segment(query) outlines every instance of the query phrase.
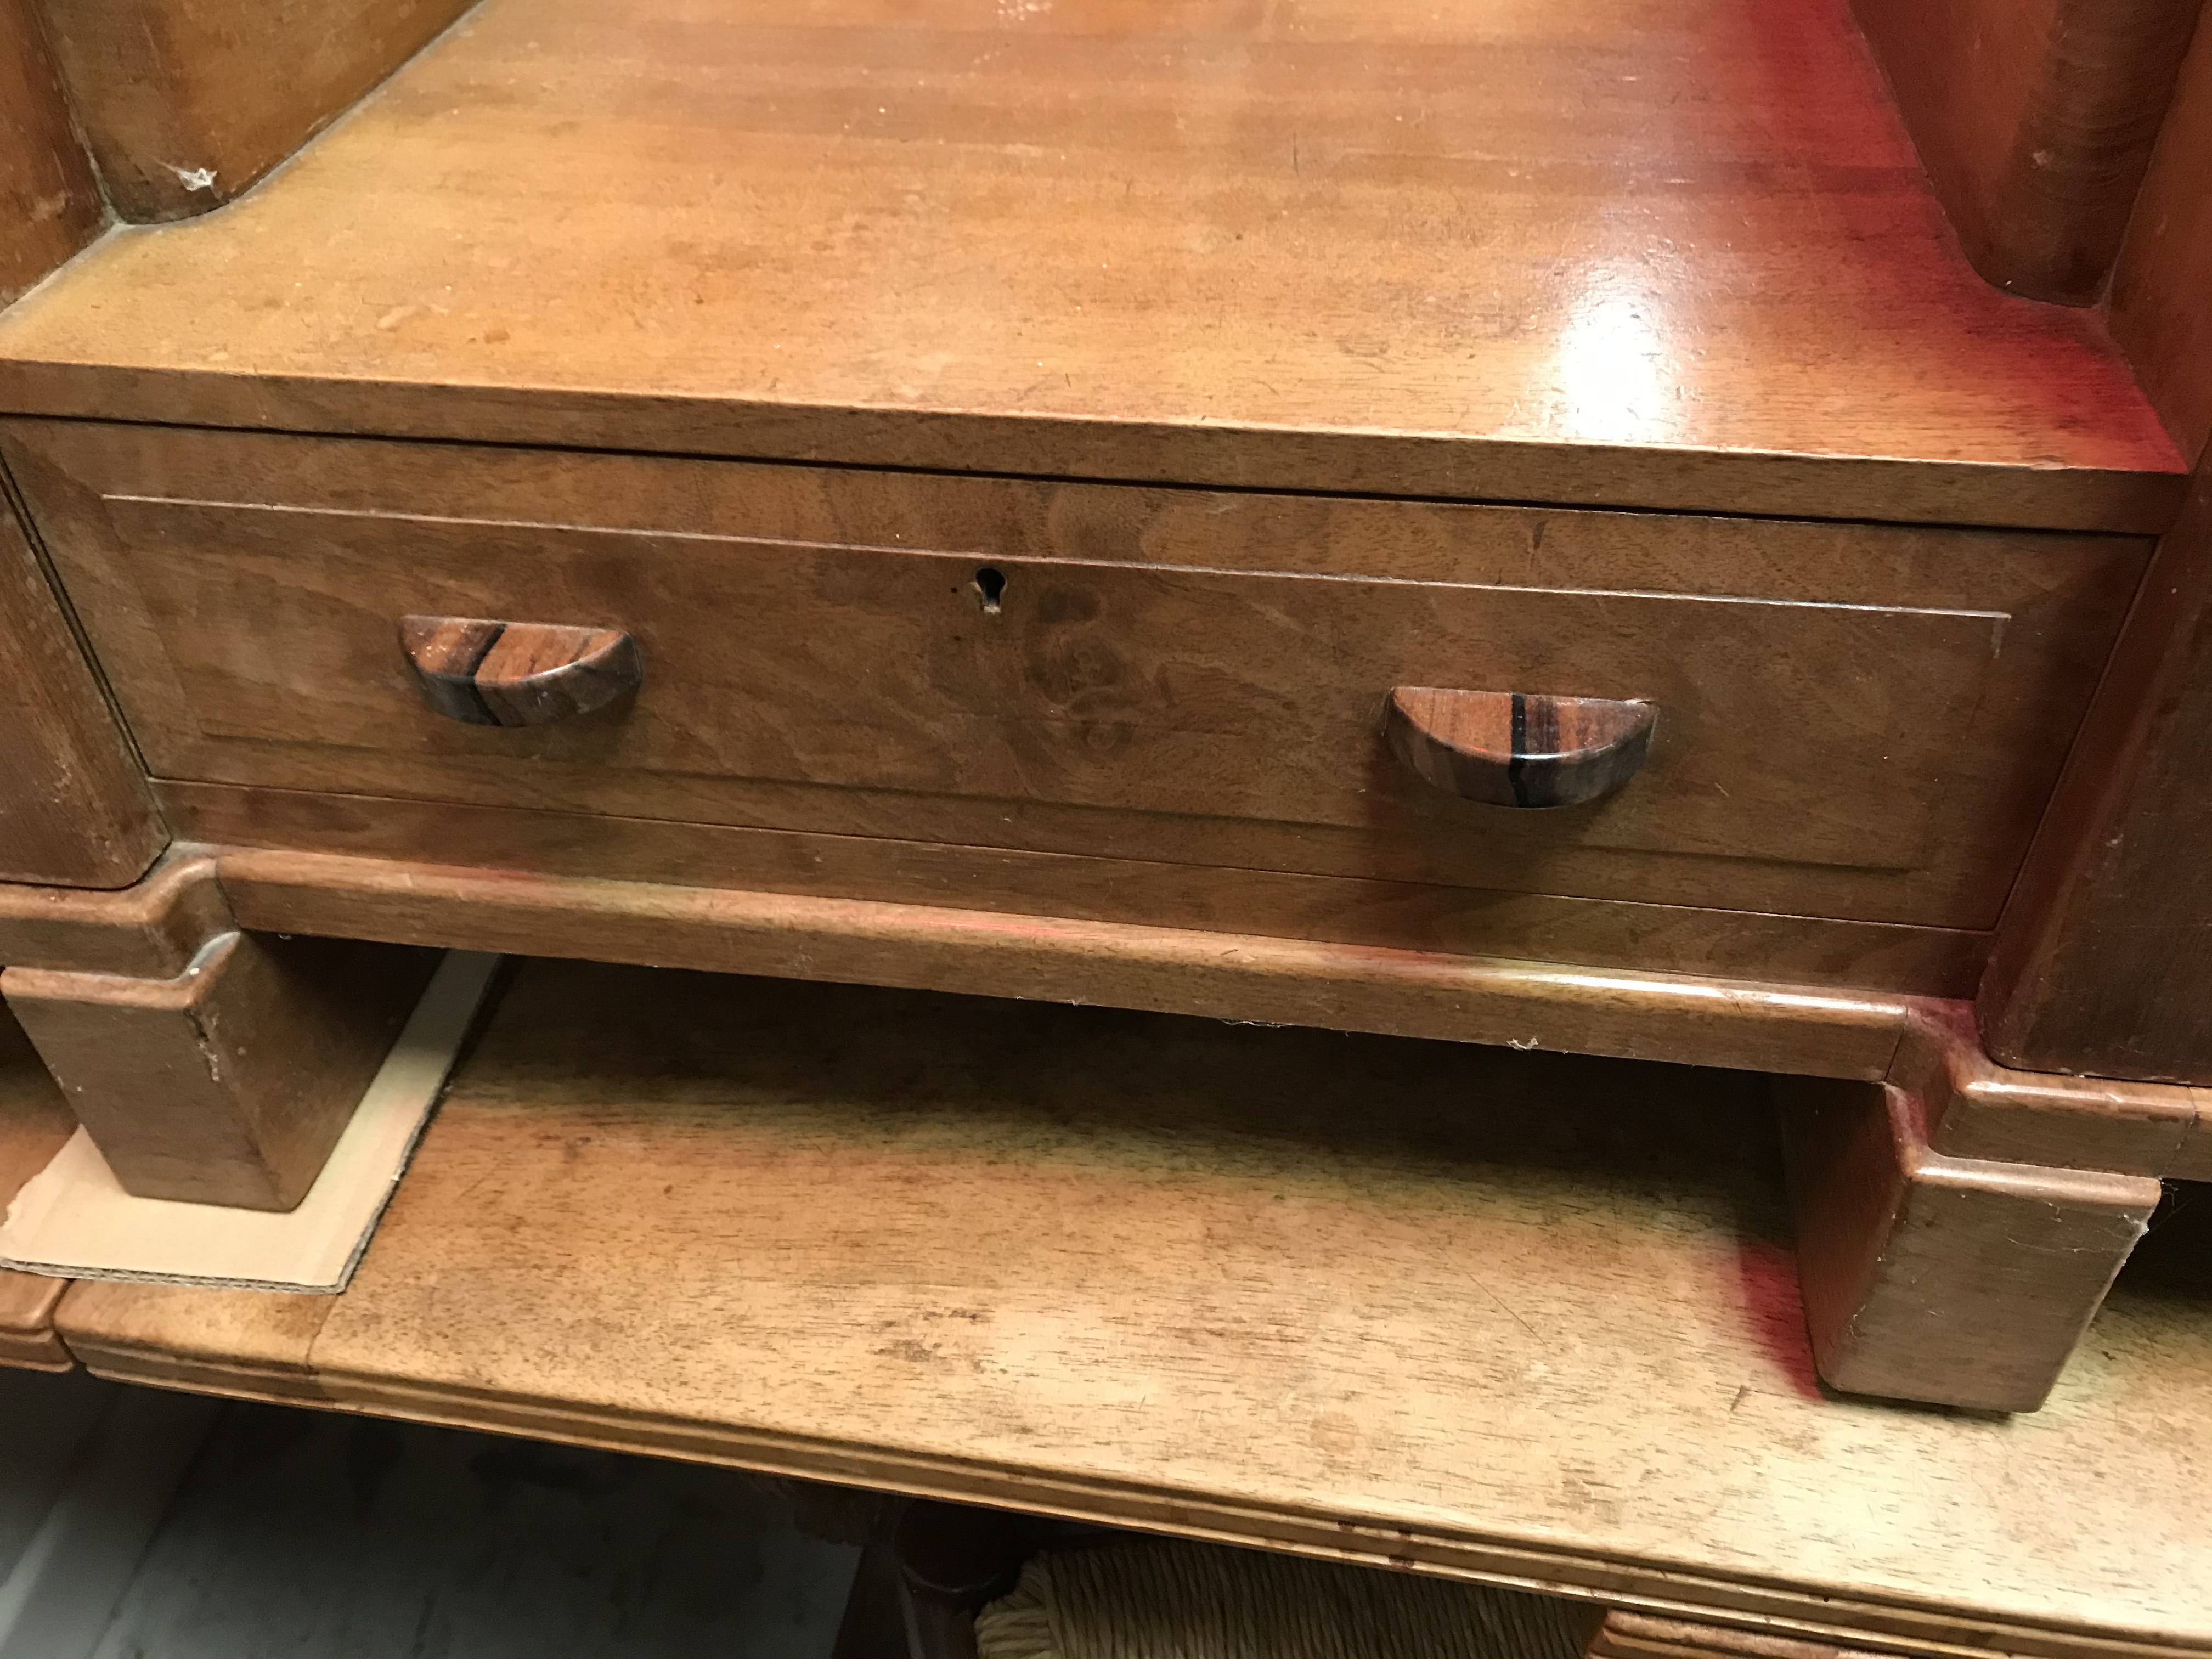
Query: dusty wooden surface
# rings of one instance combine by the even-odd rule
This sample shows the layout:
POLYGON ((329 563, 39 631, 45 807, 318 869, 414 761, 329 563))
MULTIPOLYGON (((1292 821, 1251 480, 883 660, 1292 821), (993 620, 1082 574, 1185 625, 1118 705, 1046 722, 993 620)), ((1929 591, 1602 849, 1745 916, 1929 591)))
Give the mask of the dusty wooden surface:
POLYGON ((72 1289, 61 1322, 81 1358, 109 1374, 629 1447, 1536 1585, 1896 1651, 2212 1653, 2212 1293, 2201 1236, 2137 1261, 2044 1413, 2009 1420, 1821 1398, 1813 1383, 1766 1104, 1756 1079, 1080 1011, 540 963, 526 967, 435 1122, 350 1291, 323 1299, 100 1285, 72 1289))
POLYGON ((989 0, 821 0, 797 12, 702 0, 493 0, 231 213, 121 236, 1 324, 0 407, 63 414, 1218 483, 2054 527, 2162 528, 2183 465, 2094 317, 1994 293, 1962 259, 1844 1, 1516 0, 1442 11, 1413 0, 1310 0, 1249 13, 1188 0, 1133 13, 1107 0, 1028 6, 989 0))
POLYGON ((2112 268, 2173 90, 2176 68, 2196 27, 2202 0, 1855 0, 1855 6, 1940 196, 1977 266, 1997 286, 2040 300, 2081 306, 2097 300, 2112 268))
POLYGON ((60 79, 47 51, 39 21, 39 0, 0 0, 0 307, 3 307, 91 241, 106 221, 106 209, 88 159, 74 135, 60 79))
POLYGON ((155 775, 191 781, 1173 860, 1226 866, 1970 929, 1993 924, 2148 552, 2143 539, 1463 507, 886 475, 21 422, 6 448, 155 775), (1382 705, 1399 684, 1644 700, 1659 717, 1648 764, 1618 795, 1570 811, 1531 814, 1457 799, 1406 772, 1382 738, 1382 705), (462 726, 425 707, 394 631, 415 612, 569 623, 631 633, 645 665, 638 696, 596 717, 523 731, 462 726))
MULTIPOLYGON (((74 1132, 76 1121, 17 1023, 0 1006, 0 1213, 27 1179, 38 1173, 74 1132)), ((60 1279, 0 1269, 0 1365, 65 1370, 74 1363, 52 1331, 52 1316, 66 1285, 60 1279)))
POLYGON ((255 3, 253 0, 38 0, 70 85, 74 108, 120 217, 137 222, 166 220, 205 212, 236 198, 339 114, 465 9, 468 0, 313 0, 313 3, 255 3))

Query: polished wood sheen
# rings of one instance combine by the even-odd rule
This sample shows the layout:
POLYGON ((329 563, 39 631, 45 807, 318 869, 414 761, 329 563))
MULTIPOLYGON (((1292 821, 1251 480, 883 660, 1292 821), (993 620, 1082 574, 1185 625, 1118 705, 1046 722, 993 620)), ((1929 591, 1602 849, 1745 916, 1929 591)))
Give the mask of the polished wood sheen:
POLYGON ((58 1325, 78 1357, 104 1374, 614 1446, 1510 1583, 1889 1654, 2135 1659, 2212 1654, 2212 1513, 2197 1476, 2212 1407, 2212 1282, 2183 1224, 2165 1281, 2124 1279, 2044 1412, 2009 1421, 1824 1396, 1814 1379, 1771 1121, 1757 1080, 1700 1072, 931 996, 531 963, 456 1078, 348 1291, 296 1297, 164 1286, 75 1286, 58 1325))
POLYGON ((1619 791, 1640 769, 1648 756, 1656 712, 1646 703, 1556 696, 1401 686, 1392 690, 1385 708, 1385 735, 1393 752, 1409 769, 1434 786, 1467 799, 1514 808, 1548 808, 1586 804, 1619 791))
POLYGON ((1972 930, 1993 923, 2140 571, 2146 544, 2132 538, 1825 525, 1160 489, 20 422, 1 436, 155 774, 183 781, 1177 861, 1188 864, 1972 930), (1666 712, 1632 788, 1561 812, 1496 812, 1431 788, 1392 758, 1379 728, 1392 687, 1455 684, 1647 702, 1666 712), (517 731, 473 730, 428 712, 392 639, 404 614, 571 619, 632 634, 652 678, 623 716, 517 731))
POLYGON ((1962 259, 1844 0, 1303 0, 1258 8, 1114 0, 829 0, 799 9, 745 0, 490 0, 232 212, 116 240, 0 322, 0 407, 61 415, 1244 486, 2054 528, 2162 529, 2185 466, 2094 318, 1992 292, 1962 259))
POLYGON ((1976 266, 1996 286, 2036 299, 2082 306, 2097 299, 2112 267, 2173 89, 2177 66, 2196 29, 2203 0, 1853 0, 1935 185, 1976 266))
POLYGON ((642 680, 642 664, 634 639, 619 630, 443 617, 406 616, 400 620, 399 641, 425 701, 434 711, 461 723, 511 727, 548 725, 596 712, 635 691, 642 680))
POLYGON ((5 307, 92 240, 106 220, 106 209, 89 162, 72 129, 66 97, 39 23, 39 0, 0 0, 0 308, 5 307))
POLYGON ((2106 307, 2110 327, 2185 455, 2202 458, 2212 430, 2212 307, 2204 301, 2212 287, 2212 180, 2207 178, 2205 157, 2212 152, 2212 27, 2201 27, 2180 71, 2179 82, 2115 268, 2106 307))
POLYGON ((118 213, 128 221, 163 221, 205 212, 240 196, 460 14, 467 0, 331 0, 267 4, 263 0, 34 0, 44 10, 76 112, 118 213))
POLYGON ((168 839, 129 743, 120 729, 11 501, 3 469, 0 471, 0 881, 101 888, 125 887, 149 867, 168 839))

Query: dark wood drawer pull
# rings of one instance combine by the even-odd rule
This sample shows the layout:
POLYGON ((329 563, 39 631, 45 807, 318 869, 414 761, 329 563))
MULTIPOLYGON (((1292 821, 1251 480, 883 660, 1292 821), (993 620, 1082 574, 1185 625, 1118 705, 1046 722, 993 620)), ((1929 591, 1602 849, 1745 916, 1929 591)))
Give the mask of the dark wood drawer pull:
POLYGON ((616 629, 420 615, 401 618, 400 640, 422 696, 437 713, 465 723, 505 726, 542 726, 582 715, 609 705, 640 685, 642 677, 641 655, 630 635, 616 629))
POLYGON ((1657 711, 1643 702, 1401 686, 1392 691, 1386 711, 1385 736, 1392 750, 1411 770, 1432 785, 1472 800, 1524 809, 1565 806, 1595 800, 1622 787, 1645 763, 1657 711))

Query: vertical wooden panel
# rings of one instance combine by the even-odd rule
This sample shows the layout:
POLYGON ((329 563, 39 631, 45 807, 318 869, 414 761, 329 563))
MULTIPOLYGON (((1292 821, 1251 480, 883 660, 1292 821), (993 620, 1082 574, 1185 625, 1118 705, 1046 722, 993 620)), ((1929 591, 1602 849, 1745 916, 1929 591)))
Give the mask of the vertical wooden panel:
MULTIPOLYGON (((2201 456, 2196 485, 2181 520, 2161 542, 2002 919, 1977 1003, 1984 1041, 1995 1059, 2027 1070, 2212 1085, 2212 474, 2201 456)), ((2201 453, 2212 429, 2212 28, 2193 43, 2115 273, 2108 312, 2112 329, 2185 451, 2201 453)))
POLYGON ((2109 301, 2109 325, 2184 453, 2197 458, 2212 435, 2212 28, 2203 28, 2191 47, 2115 268, 2109 301))
POLYGON ((107 888, 127 886, 149 866, 168 839, 134 756, 126 744, 4 494, 0 492, 0 880, 107 888))
POLYGON ((90 241, 102 225, 106 212, 92 169, 72 131, 62 88, 28 0, 0 0, 0 307, 5 306, 90 241))
POLYGON ((190 216, 233 199, 373 88, 465 9, 466 0, 45 0, 49 28, 88 141, 118 213, 129 221, 154 222, 190 216))
POLYGON ((2173 88, 2175 70, 2195 26, 2201 0, 1856 0, 1856 11, 1884 69, 1929 175, 1977 269, 1995 285, 2032 297, 2078 305, 2094 301, 2109 272, 2173 88))
POLYGON ((2212 471, 2202 470, 2184 521, 2163 540, 2002 920, 1978 1000, 1984 1041, 1995 1059, 2023 1069, 2212 1085, 2212 471))

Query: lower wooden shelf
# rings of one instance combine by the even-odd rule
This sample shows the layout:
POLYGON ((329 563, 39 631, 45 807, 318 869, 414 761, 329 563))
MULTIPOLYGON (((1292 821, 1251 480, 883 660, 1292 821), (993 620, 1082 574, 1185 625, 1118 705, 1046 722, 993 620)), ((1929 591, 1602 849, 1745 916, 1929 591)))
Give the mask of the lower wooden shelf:
POLYGON ((80 1283, 57 1323, 73 1352, 104 1376, 518 1432, 1482 1578, 1779 1633, 1927 1654, 2212 1653, 2212 1273, 2124 1279, 2046 1409, 2013 1419, 1826 1397, 1813 1380, 1765 1083, 1753 1075, 916 993, 542 962, 525 964, 454 1085, 350 1290, 336 1298, 80 1283))

